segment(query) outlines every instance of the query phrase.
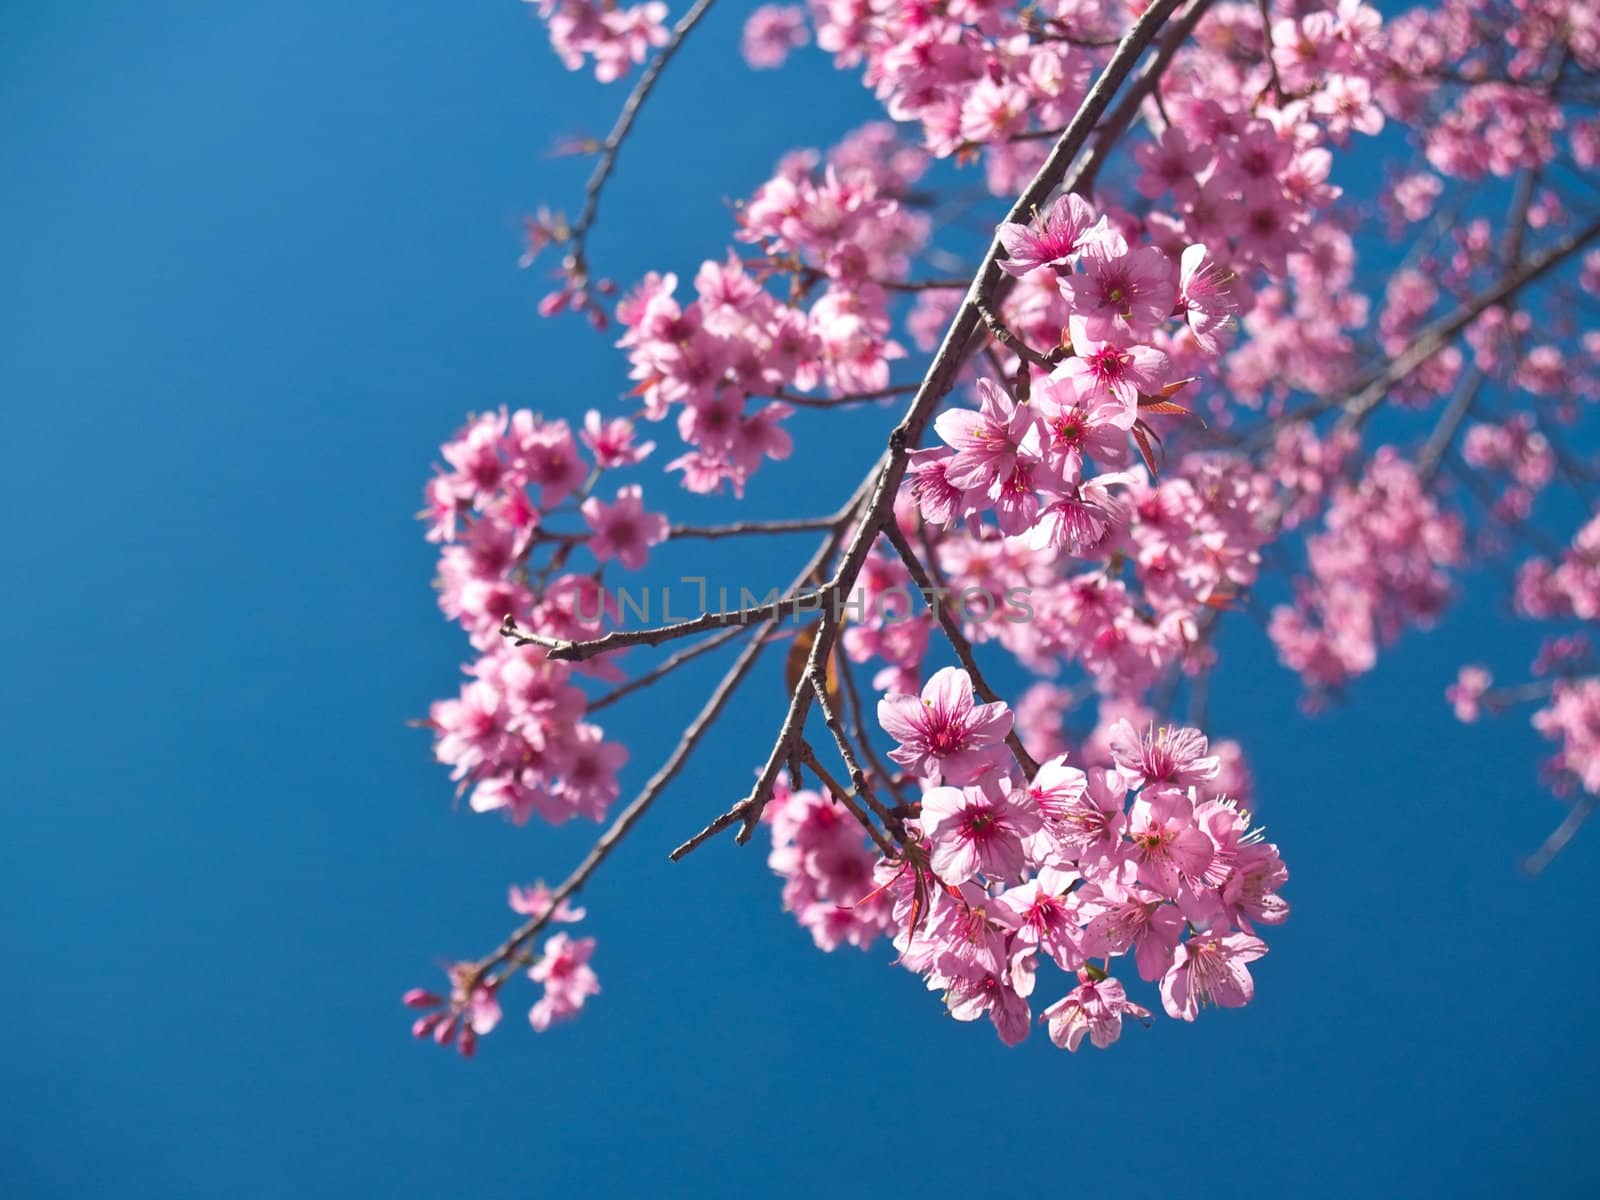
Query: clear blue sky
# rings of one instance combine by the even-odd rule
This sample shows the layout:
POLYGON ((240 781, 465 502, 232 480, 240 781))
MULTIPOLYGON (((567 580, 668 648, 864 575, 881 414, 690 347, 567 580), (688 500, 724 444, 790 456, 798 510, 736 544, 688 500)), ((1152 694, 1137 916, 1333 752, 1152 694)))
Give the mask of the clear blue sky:
MULTIPOLYGON (((483 951, 508 927, 504 885, 566 872, 591 829, 514 828, 452 809, 449 782, 407 720, 454 686, 465 645, 433 609, 430 553, 411 517, 437 443, 469 409, 508 403, 573 416, 624 391, 620 357, 577 325, 536 319, 537 281, 514 270, 516 215, 539 201, 572 202, 584 167, 540 157, 555 133, 603 127, 622 95, 560 70, 530 14, 516 2, 11 3, 0 21, 0 374, 8 584, 0 598, 6 832, 0 840, 1 1193, 8 1197, 737 1196, 1029 1195, 1088 1185, 1111 1195, 1596 1195, 1595 888, 1600 829, 1587 832, 1537 881, 1513 866, 1562 815, 1533 779, 1534 736, 1519 722, 1459 727, 1440 696, 1462 658, 1520 667, 1525 647, 1503 647, 1495 599, 1475 595, 1434 635, 1410 640, 1355 689, 1353 706, 1311 723, 1294 715, 1295 686, 1247 623, 1230 631, 1212 708, 1217 732, 1243 738, 1259 779, 1260 810, 1291 863, 1293 920, 1274 934, 1251 1009, 1128 1031, 1112 1053, 1063 1054, 1041 1037, 1010 1053, 986 1029, 959 1026, 881 953, 820 955, 785 913, 760 849, 718 844, 674 867, 664 851, 744 787, 782 704, 775 669, 760 677, 717 737, 587 893, 604 992, 581 1021, 536 1038, 514 1009, 474 1063, 408 1041, 400 990, 432 979, 435 958, 483 951), (1090 1180, 1056 1173, 1088 1157, 1090 1180)), ((785 144, 824 144, 871 112, 868 97, 813 56, 783 73, 744 77, 732 63, 742 7, 728 2, 668 77, 619 173, 593 253, 623 279, 652 264, 689 268, 727 241, 725 198, 748 192, 785 144)), ((800 480, 830 509, 874 456, 885 414, 862 413, 845 437, 800 423, 807 450, 760 481, 750 512, 789 511, 800 480)), ((636 751, 626 783, 647 775, 707 682, 702 676, 611 715, 636 751)), ((795 548, 765 547, 740 564, 781 580, 795 548)), ((722 553, 667 565, 728 569, 722 553)))

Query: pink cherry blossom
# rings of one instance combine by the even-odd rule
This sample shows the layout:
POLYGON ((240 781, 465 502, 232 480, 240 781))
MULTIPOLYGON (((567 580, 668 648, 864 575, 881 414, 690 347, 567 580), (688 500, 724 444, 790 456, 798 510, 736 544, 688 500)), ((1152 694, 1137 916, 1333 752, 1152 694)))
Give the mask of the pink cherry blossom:
POLYGON ((945 666, 929 679, 919 696, 893 692, 878 702, 879 724, 900 744, 890 752, 890 758, 911 772, 931 779, 942 776, 947 783, 960 785, 971 781, 1002 760, 1004 739, 1012 727, 1012 714, 1003 702, 974 704, 972 680, 964 670, 945 666))
POLYGON ((1148 1010, 1128 1000, 1123 985, 1114 978, 1097 979, 1085 972, 1079 972, 1079 986, 1066 996, 1046 1008, 1041 1015, 1041 1021, 1048 1022, 1050 1039, 1058 1047, 1075 1052, 1086 1033, 1095 1049, 1104 1049, 1119 1039, 1124 1015, 1146 1021, 1150 1015, 1148 1010))
POLYGON ((1022 839, 1039 830, 1040 814, 1025 791, 1013 791, 989 778, 963 788, 944 786, 932 788, 923 795, 921 807, 923 829, 932 844, 932 867, 945 883, 962 884, 980 873, 998 880, 1012 880, 1020 876, 1025 859, 1022 839))
POLYGON ((588 963, 596 944, 595 938, 573 939, 561 932, 548 939, 541 955, 528 972, 529 979, 544 985, 544 995, 530 1008, 529 1019, 535 1031, 544 1032, 554 1023, 575 1016, 584 1006, 589 997, 599 994, 598 978, 588 963))
POLYGON ((1204 1004, 1227 1008, 1240 1007, 1254 998, 1254 983, 1247 964, 1263 956, 1268 948, 1259 938, 1243 933, 1234 933, 1224 936, 1209 934, 1196 935, 1178 947, 1172 966, 1162 978, 1160 989, 1164 1007, 1170 1016, 1192 1022, 1204 1004))
POLYGON ((647 559, 649 547, 665 541, 668 535, 668 525, 665 517, 658 513, 645 512, 642 503, 642 488, 635 484, 619 488, 615 502, 609 505, 592 496, 581 504, 582 515, 592 531, 588 545, 597 558, 603 561, 616 557, 631 570, 642 569, 647 559))

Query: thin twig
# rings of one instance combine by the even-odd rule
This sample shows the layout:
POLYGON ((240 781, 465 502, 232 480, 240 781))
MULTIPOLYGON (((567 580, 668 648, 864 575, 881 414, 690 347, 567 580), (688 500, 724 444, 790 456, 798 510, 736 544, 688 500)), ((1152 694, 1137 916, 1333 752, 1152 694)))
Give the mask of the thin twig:
POLYGON ((873 824, 868 814, 855 803, 856 793, 844 787, 822 764, 808 742, 800 741, 797 752, 811 768, 831 796, 846 807, 863 827, 886 857, 894 857, 897 852, 896 846, 873 824))
POLYGON ((595 870, 644 814, 656 798, 679 773, 707 729, 716 721, 736 689, 754 666, 766 641, 765 636, 757 636, 750 641, 684 732, 670 756, 601 836, 570 875, 550 894, 548 906, 516 929, 497 950, 476 965, 472 977, 474 985, 499 965, 508 962, 546 925, 561 902, 581 889, 595 870))
POLYGON ((1009 329, 997 315, 986 305, 979 305, 979 313, 985 325, 997 341, 1022 359, 1047 371, 1051 369, 1064 353, 1059 347, 1048 355, 1038 352, 1024 342, 1022 338, 1009 329))
MULTIPOLYGON (((856 791, 887 826, 890 820, 887 808, 878 801, 841 721, 830 699, 824 673, 809 676, 819 709, 845 763, 856 791)), ((822 619, 825 625, 832 619, 825 613, 822 619)))
POLYGON ((713 0, 697 0, 672 29, 667 41, 656 56, 647 64, 626 100, 612 129, 601 146, 596 164, 586 185, 584 204, 577 221, 572 225, 568 243, 567 264, 570 271, 581 279, 586 277, 585 240, 597 217, 601 196, 614 167, 618 153, 643 105, 664 69, 677 52, 688 35, 710 8, 713 0))
POLYGON ((1567 816, 1547 838, 1538 850, 1523 861, 1522 868, 1528 875, 1536 875, 1543 871, 1571 840, 1593 812, 1598 798, 1586 793, 1574 802, 1567 816))
POLYGON ((775 601, 751 607, 707 612, 693 618, 638 630, 615 630, 598 638, 576 641, 551 637, 521 628, 508 613, 499 632, 518 646, 535 645, 547 649, 549 659, 557 661, 580 662, 623 648, 639 645, 655 645, 700 633, 732 626, 746 626, 769 617, 778 618, 787 607, 796 615, 817 611, 830 594, 823 591, 794 592, 775 601))
POLYGON ((670 528, 669 537, 674 538, 694 538, 711 540, 750 534, 773 534, 820 531, 832 528, 841 521, 838 513, 826 516, 807 518, 744 521, 718 526, 675 525, 670 528))
POLYGON ((918 384, 898 384, 870 391, 845 394, 833 397, 810 397, 798 395, 782 389, 776 389, 770 394, 772 399, 795 406, 817 408, 834 408, 868 403, 913 393, 917 390, 918 384))
POLYGON ((585 711, 592 713, 607 707, 634 692, 655 682, 688 662, 714 650, 746 632, 748 627, 734 626, 723 630, 688 648, 673 655, 651 670, 588 702, 585 711))

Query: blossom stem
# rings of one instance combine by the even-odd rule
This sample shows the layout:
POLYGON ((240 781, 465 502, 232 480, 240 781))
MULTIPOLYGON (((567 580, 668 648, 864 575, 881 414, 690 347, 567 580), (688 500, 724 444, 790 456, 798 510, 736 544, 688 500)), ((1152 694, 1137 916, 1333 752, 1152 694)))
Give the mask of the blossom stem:
POLYGON ((632 127, 639 112, 663 71, 689 34, 710 8, 713 0, 698 0, 674 26, 666 43, 643 71, 626 100, 612 129, 600 147, 597 162, 586 185, 583 209, 572 227, 568 244, 568 263, 577 274, 586 275, 587 269, 584 251, 586 237, 598 215, 601 196, 614 167, 617 156, 632 127))

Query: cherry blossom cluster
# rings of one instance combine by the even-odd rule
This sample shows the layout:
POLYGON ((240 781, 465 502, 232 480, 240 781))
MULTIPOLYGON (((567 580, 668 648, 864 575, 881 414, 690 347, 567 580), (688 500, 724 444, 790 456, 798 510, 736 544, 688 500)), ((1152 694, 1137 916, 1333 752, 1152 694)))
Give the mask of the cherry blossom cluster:
POLYGON ((774 848, 768 862, 785 879, 784 902, 824 950, 846 942, 864 948, 888 932, 902 964, 943 995, 950 1015, 965 1022, 987 1016, 1008 1046, 1028 1036, 1038 967, 1047 960, 1074 978, 1074 988, 1041 1010, 1054 1044, 1075 1051, 1086 1034, 1101 1049, 1119 1038, 1123 1017, 1150 1017, 1109 973, 1113 959, 1132 953, 1137 976, 1158 986, 1162 1007, 1172 1017, 1192 1022, 1203 1006, 1239 1007, 1253 998, 1250 964, 1267 952, 1256 927, 1285 921, 1289 909, 1278 893, 1288 876, 1275 846, 1264 842, 1234 798, 1207 793, 1222 766, 1196 729, 1149 726, 1142 735, 1124 718, 1110 728, 1108 769, 1084 770, 1057 755, 1041 765, 1031 780, 1021 777, 1005 743, 1014 715, 1003 702, 975 704, 970 676, 954 667, 933 674, 919 695, 891 693, 878 704, 879 721, 897 744, 888 757, 921 787, 901 854, 873 859, 856 822, 818 792, 789 792, 769 809, 774 848))
MULTIPOLYGON (((473 963, 453 963, 446 968, 448 991, 443 995, 421 987, 408 990, 403 997, 405 1006, 422 1011, 412 1025, 412 1035, 419 1039, 430 1038, 440 1046, 454 1046, 463 1057, 472 1058, 479 1038, 493 1031, 503 1015, 498 991, 509 976, 509 970, 496 975, 473 963)), ((575 1016, 589 997, 599 993, 598 977, 588 963, 596 942, 593 938, 574 939, 564 932, 546 939, 542 952, 534 958, 527 972, 531 980, 543 985, 543 993, 528 1012, 532 1029, 541 1033, 556 1022, 575 1016)), ((551 921, 574 923, 583 919, 586 911, 563 900, 554 903, 550 889, 540 882, 527 887, 514 886, 508 891, 511 910, 525 916, 540 915, 551 921)))
POLYGON ((527 630, 555 639, 591 635, 598 630, 607 602, 597 574, 584 575, 565 569, 580 546, 602 566, 614 559, 630 571, 644 567, 650 547, 665 540, 669 531, 663 516, 645 510, 638 484, 620 486, 609 503, 593 493, 605 472, 640 462, 654 447, 637 441, 631 422, 590 413, 576 437, 565 420, 545 420, 527 410, 480 415, 441 449, 446 464, 428 485, 428 538, 440 544, 439 601, 442 611, 463 627, 480 656, 465 668, 469 678, 456 697, 435 702, 427 722, 436 732, 435 754, 469 796, 474 812, 502 810, 519 825, 535 812, 556 823, 578 816, 601 820, 618 793, 617 773, 628 752, 585 719, 586 701, 569 664, 551 660, 540 645, 516 645, 498 633, 508 618, 527 630), (557 533, 546 527, 547 519, 581 519, 583 532, 557 533))
POLYGON ((905 352, 889 335, 888 293, 881 284, 905 277, 911 255, 927 240, 928 220, 905 206, 903 196, 924 170, 925 155, 899 146, 890 127, 875 123, 849 137, 824 158, 808 153, 793 154, 739 211, 740 239, 758 246, 763 256, 748 263, 731 251, 724 261, 705 261, 694 277, 694 299, 679 299, 677 276, 650 274, 617 305, 617 315, 645 417, 660 421, 676 410, 678 432, 690 450, 668 464, 692 492, 716 492, 731 483, 737 495, 763 459, 784 459, 793 445, 783 423, 795 407, 770 397, 825 388, 834 397, 879 391, 889 383, 889 363, 905 352), (786 300, 768 289, 784 280, 790 284, 786 300))
POLYGON ((610 1, 591 3, 587 0, 525 0, 536 6, 539 17, 546 23, 552 47, 569 71, 581 69, 587 60, 593 60, 595 76, 602 84, 614 81, 627 74, 631 67, 644 62, 651 49, 663 45, 668 37, 665 21, 669 6, 654 0, 624 8, 610 1))
POLYGON ((1306 539, 1310 575, 1297 580, 1295 603, 1274 608, 1269 633, 1283 661, 1317 689, 1332 690, 1375 666, 1379 645, 1395 640, 1407 625, 1426 627, 1435 620, 1452 594, 1448 569, 1462 559, 1464 534, 1458 517, 1442 512, 1422 484, 1414 466, 1385 446, 1374 455, 1358 483, 1336 485, 1325 515, 1325 528, 1306 539))

